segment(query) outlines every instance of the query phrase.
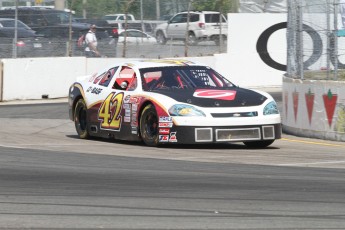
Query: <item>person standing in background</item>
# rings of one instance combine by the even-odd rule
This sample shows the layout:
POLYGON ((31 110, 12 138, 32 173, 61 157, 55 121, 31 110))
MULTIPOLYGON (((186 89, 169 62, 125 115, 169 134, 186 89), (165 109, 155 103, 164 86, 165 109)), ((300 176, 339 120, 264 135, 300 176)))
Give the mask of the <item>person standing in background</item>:
POLYGON ((86 45, 87 45, 85 49, 85 53, 86 57, 99 57, 101 56, 98 50, 97 49, 97 44, 96 29, 96 25, 91 25, 89 30, 85 37, 85 41, 86 45))

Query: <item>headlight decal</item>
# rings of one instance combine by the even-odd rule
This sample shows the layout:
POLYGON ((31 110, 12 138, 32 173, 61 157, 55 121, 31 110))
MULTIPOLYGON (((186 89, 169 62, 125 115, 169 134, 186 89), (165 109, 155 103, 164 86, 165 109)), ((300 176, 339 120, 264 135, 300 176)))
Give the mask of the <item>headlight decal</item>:
POLYGON ((269 103, 264 107, 263 114, 266 115, 279 114, 279 111, 277 105, 275 101, 273 101, 269 103))
POLYGON ((170 115, 173 116, 202 116, 206 117, 205 113, 202 111, 194 107, 194 106, 182 104, 177 104, 173 106, 168 110, 170 115))

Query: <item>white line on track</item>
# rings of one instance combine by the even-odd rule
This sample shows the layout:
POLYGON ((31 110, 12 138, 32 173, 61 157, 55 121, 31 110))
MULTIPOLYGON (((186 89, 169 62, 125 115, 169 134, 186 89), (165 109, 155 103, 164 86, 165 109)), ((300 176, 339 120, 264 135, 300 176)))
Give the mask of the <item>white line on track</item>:
POLYGON ((316 162, 302 163, 298 163, 282 164, 276 164, 279 166, 301 166, 306 165, 304 166, 310 165, 314 165, 329 164, 334 164, 345 163, 345 161, 327 161, 323 162, 316 162))

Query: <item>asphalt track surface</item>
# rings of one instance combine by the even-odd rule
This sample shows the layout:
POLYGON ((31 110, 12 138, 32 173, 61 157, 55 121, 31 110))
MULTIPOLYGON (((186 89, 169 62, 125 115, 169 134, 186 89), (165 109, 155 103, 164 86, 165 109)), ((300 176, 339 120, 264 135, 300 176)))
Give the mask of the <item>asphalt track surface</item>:
POLYGON ((196 146, 175 146, 160 148, 149 148, 140 143, 124 142, 97 139, 91 140, 80 140, 76 135, 73 124, 67 117, 67 102, 42 104, 0 105, 0 229, 180 229, 345 229, 345 143, 296 137, 284 134, 282 139, 277 141, 268 149, 248 149, 242 144, 231 144, 196 146))

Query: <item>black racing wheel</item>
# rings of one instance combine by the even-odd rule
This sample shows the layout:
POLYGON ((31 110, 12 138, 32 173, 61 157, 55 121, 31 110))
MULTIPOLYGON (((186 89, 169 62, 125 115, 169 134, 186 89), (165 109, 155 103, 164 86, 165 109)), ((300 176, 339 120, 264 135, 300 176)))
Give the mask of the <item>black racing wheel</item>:
POLYGON ((74 115, 74 119, 76 130, 78 134, 81 139, 87 139, 90 137, 88 129, 87 120, 87 108, 84 99, 79 99, 76 104, 75 109, 74 115))
POLYGON ((140 131, 141 137, 145 144, 148 146, 156 147, 159 143, 158 125, 158 119, 156 111, 153 105, 150 104, 145 107, 141 115, 140 124, 140 131))

